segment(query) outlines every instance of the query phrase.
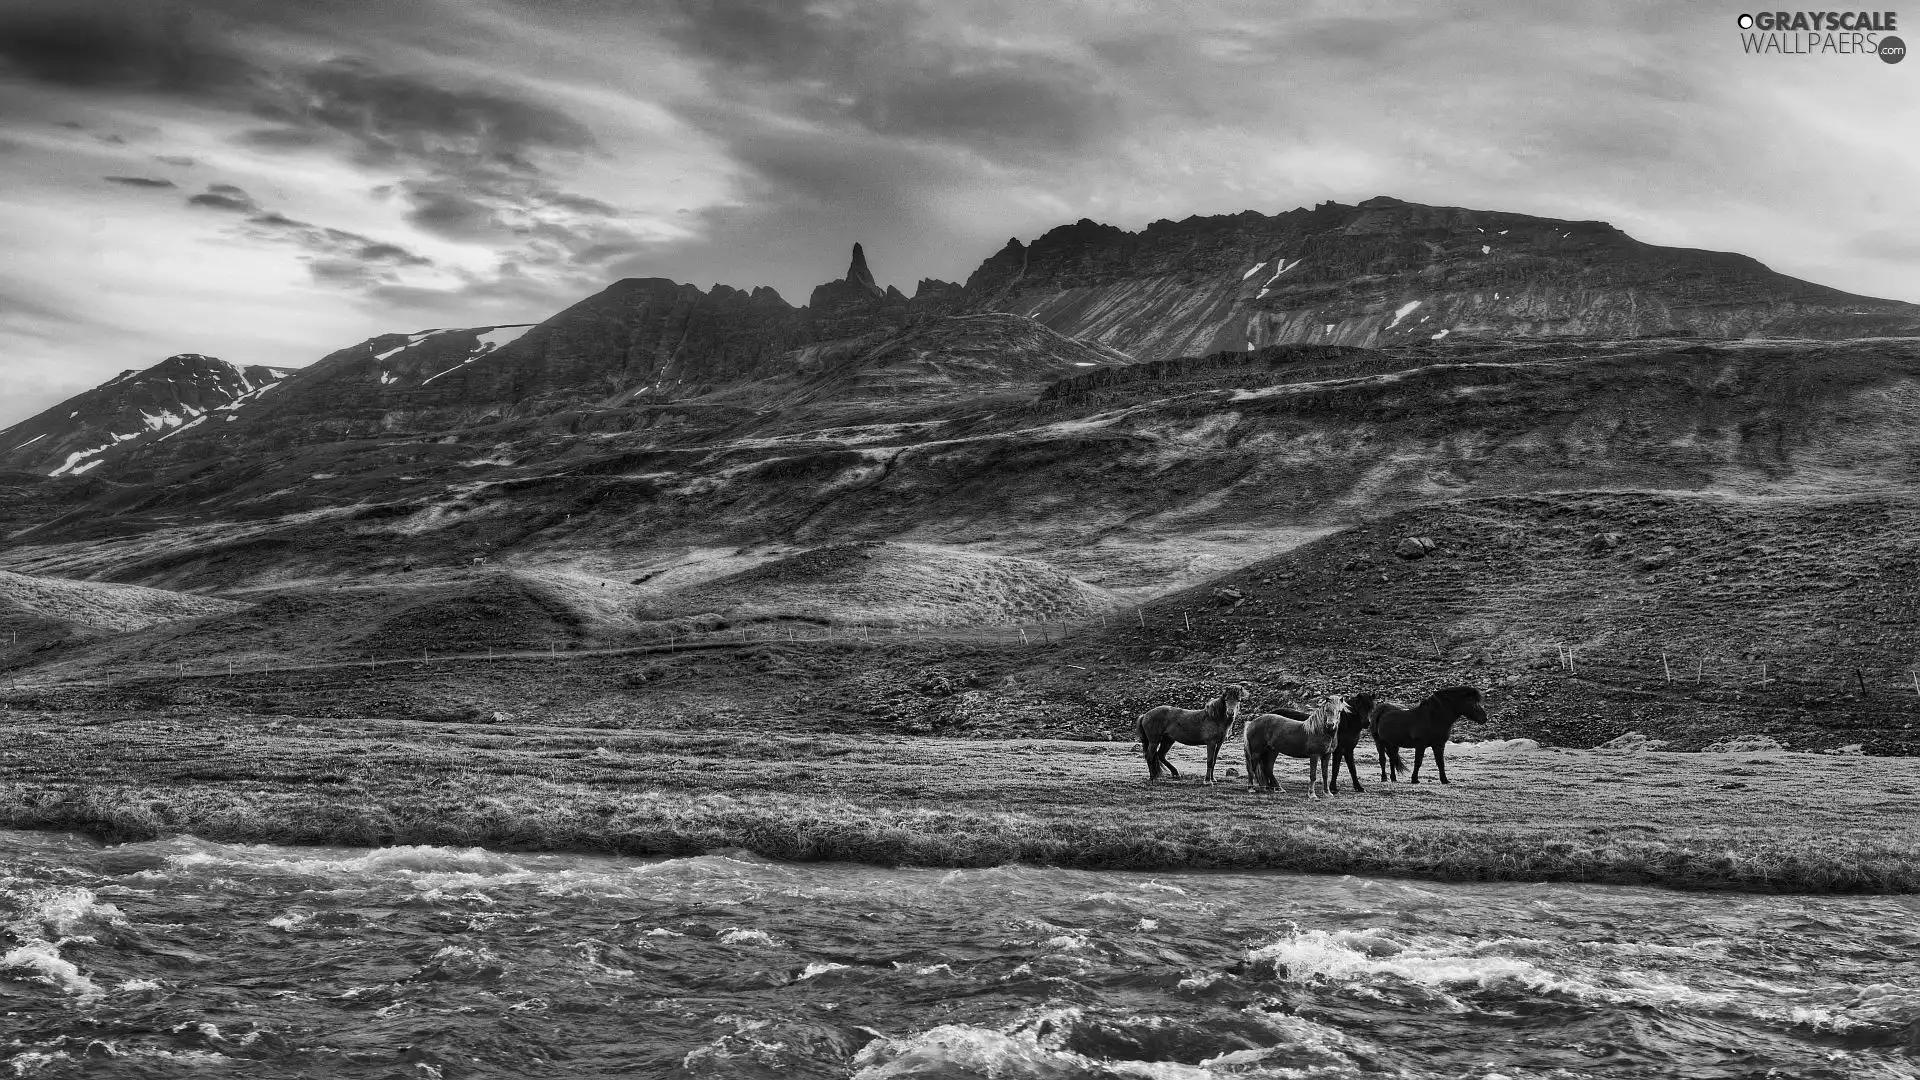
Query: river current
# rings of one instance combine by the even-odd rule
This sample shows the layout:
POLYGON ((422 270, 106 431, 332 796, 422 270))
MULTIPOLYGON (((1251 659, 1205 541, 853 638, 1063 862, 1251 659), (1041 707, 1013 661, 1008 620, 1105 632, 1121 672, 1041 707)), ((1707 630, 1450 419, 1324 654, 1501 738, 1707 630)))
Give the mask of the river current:
POLYGON ((1920 1077, 1920 906, 1914 897, 1767 897, 1576 885, 1458 884, 1268 873, 1107 873, 1014 866, 954 871, 773 863, 743 854, 648 860, 411 847, 365 850, 224 845, 187 838, 111 847, 61 835, 0 832, 0 1077, 517 1077, 1200 1078, 1208 1077, 1711 1078, 1920 1077))

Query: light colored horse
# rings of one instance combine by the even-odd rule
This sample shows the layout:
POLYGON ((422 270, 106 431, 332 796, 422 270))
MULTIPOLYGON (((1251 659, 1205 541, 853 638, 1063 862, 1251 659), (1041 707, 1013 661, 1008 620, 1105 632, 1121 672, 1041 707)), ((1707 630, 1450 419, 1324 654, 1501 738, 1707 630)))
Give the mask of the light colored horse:
POLYGON ((1318 798, 1316 778, 1330 796, 1332 789, 1334 756, 1338 748, 1343 716, 1348 712, 1347 700, 1337 695, 1327 695, 1301 720, 1275 713, 1262 714, 1249 720, 1244 729, 1244 759, 1251 790, 1277 790, 1278 784, 1273 773, 1273 764, 1278 755, 1307 758, 1309 766, 1308 798, 1318 798))
POLYGON ((1205 745, 1207 749, 1207 770, 1205 783, 1214 784, 1214 770, 1220 747, 1230 733, 1247 692, 1242 685, 1229 684, 1201 709, 1191 710, 1170 706, 1156 707, 1141 715, 1136 721, 1136 730, 1146 758, 1151 780, 1159 780, 1163 767, 1174 780, 1179 778, 1178 770, 1167 760, 1166 754, 1176 742, 1187 745, 1205 745))

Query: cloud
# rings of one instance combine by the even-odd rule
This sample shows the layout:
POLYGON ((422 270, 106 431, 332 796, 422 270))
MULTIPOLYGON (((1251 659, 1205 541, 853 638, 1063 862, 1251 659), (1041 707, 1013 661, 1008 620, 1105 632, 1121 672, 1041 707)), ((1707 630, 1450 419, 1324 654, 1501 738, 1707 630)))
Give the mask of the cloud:
POLYGON ((1123 89, 1107 78, 1098 56, 1067 39, 980 32, 930 6, 898 5, 881 9, 789 4, 775 0, 681 0, 662 30, 712 70, 711 89, 721 98, 773 108, 816 123, 865 130, 877 135, 946 142, 999 158, 1065 152, 1104 142, 1120 133, 1129 110, 1123 89))
POLYGON ((162 178, 154 178, 134 176, 107 176, 102 178, 109 182, 125 186, 138 188, 171 189, 177 186, 173 181, 162 178))
POLYGON ((276 212, 261 212, 247 218, 234 232, 252 240, 295 247, 313 282, 327 287, 361 291, 402 282, 402 271, 434 267, 434 260, 393 242, 378 240, 352 231, 313 224, 276 212))
POLYGON ((479 239, 502 228, 487 205, 453 187, 429 184, 410 188, 406 194, 413 207, 405 216, 409 222, 431 233, 452 239, 479 239))
POLYGON ((237 186, 229 184, 215 184, 209 186, 206 192, 188 197, 187 205, 223 211, 250 213, 257 212, 260 208, 253 198, 237 186))
POLYGON ((225 96, 258 80, 261 70, 234 49, 213 22, 191 9, 170 4, 127 5, 77 1, 70 3, 46 3, 0 12, 0 70, 34 82, 77 89, 142 91, 185 96, 225 96))
POLYGON ((380 71, 367 61, 349 58, 336 60, 308 72, 302 81, 304 96, 286 108, 291 121, 329 128, 349 138, 373 161, 407 158, 442 162, 485 163, 505 168, 529 168, 528 155, 535 150, 584 151, 596 145, 588 129, 559 110, 500 91, 446 87, 412 76, 380 71))

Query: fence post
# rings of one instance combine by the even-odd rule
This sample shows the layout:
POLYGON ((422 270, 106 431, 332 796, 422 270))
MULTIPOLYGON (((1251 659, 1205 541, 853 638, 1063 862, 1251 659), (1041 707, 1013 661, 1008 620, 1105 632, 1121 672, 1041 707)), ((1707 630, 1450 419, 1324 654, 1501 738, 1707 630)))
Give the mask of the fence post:
POLYGON ((1183 621, 1187 632, 1191 632, 1191 627, 1190 612, 1184 611, 1183 609, 1183 621))
POLYGON ((1670 666, 1667 655, 1663 650, 1661 656, 1666 682, 1670 684, 1673 680, 1670 666))
POLYGON ((1136 605, 1136 614, 1140 628, 1145 628, 1146 625, 1144 619, 1143 609, 1136 605))

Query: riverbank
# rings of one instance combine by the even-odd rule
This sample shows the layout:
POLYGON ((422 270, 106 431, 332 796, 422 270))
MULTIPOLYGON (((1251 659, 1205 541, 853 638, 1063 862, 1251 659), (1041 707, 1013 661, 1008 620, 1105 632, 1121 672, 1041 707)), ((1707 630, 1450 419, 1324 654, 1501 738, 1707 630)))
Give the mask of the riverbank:
MULTIPOLYGON (((632 729, 220 715, 0 713, 0 828, 73 830, 113 842, 184 833, 226 843, 480 846, 498 849, 673 855, 738 848, 776 859, 961 867, 1017 862, 1102 869, 1271 869, 1461 880, 1582 881, 1787 892, 1920 892, 1920 759, 1785 753, 1690 754, 1483 747, 1459 748, 1449 757, 1450 786, 1377 783, 1363 768, 1364 794, 1306 800, 1302 763, 1284 763, 1280 794, 1251 794, 1241 782, 1148 784, 1135 749, 1126 743, 632 729)), ((1204 772, 1202 751, 1182 747, 1173 758, 1190 779, 1204 772)))

